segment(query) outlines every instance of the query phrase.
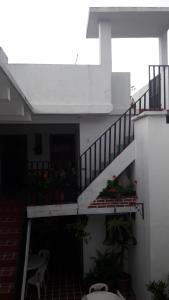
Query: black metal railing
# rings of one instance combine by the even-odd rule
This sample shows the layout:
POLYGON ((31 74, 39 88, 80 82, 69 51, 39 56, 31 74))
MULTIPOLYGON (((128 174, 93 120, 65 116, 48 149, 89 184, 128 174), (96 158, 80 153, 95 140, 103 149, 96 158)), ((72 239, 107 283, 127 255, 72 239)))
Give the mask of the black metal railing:
POLYGON ((150 65, 149 68, 149 95, 150 109, 153 110, 160 110, 158 109, 164 110, 166 109, 166 105, 168 92, 169 74, 169 66, 167 65, 150 65))
POLYGON ((38 160, 34 161, 28 161, 28 166, 27 164, 28 171, 36 171, 34 172, 43 171, 47 171, 51 169, 52 167, 53 169, 53 166, 50 161, 38 160))
MULTIPOLYGON (((149 97, 149 90, 147 90, 138 100, 131 105, 129 109, 108 128, 80 157, 80 192, 82 192, 118 155, 133 141, 134 137, 134 126, 132 121, 132 117, 139 114, 144 111, 152 109, 152 105, 150 108, 149 97)), ((161 110, 161 104, 155 107, 155 110, 161 110)))
POLYGON ((46 161, 42 161, 29 161, 27 168, 27 175, 28 197, 28 205, 41 205, 74 203, 77 201, 78 193, 77 175, 74 168, 68 168, 57 170, 57 166, 56 166, 55 162, 46 161))

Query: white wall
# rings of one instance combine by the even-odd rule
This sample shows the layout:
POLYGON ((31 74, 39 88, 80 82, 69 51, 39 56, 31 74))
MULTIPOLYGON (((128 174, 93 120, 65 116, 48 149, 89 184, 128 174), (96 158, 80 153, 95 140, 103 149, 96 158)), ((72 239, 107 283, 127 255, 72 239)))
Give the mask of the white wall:
MULTIPOLYGON (((24 103, 21 97, 17 91, 12 85, 8 78, 2 70, 0 67, 0 117, 3 116, 13 115, 16 116, 23 116, 24 114, 24 103)), ((1 51, 0 53, 1 55, 1 51)))
POLYGON ((103 215, 91 215, 89 216, 88 217, 88 223, 85 229, 87 231, 85 232, 90 232, 90 238, 88 239, 88 243, 83 242, 83 254, 84 270, 84 274, 86 274, 88 273, 90 269, 92 269, 94 265, 94 261, 90 258, 92 257, 96 257, 97 255, 96 250, 103 252, 108 248, 107 246, 103 245, 103 242, 105 238, 105 216, 103 215))
POLYGON ((100 66, 58 65, 41 65, 9 64, 8 67, 10 71, 30 102, 34 107, 36 111, 54 113, 107 113, 112 111, 111 98, 111 90, 110 81, 104 80, 106 75, 100 66))
POLYGON ((169 154, 169 124, 166 124, 166 118, 164 114, 157 113, 144 113, 144 117, 139 119, 135 123, 136 160, 136 178, 138 181, 138 196, 139 202, 144 202, 145 216, 144 222, 138 214, 136 221, 136 231, 138 242, 133 258, 135 272, 133 277, 135 278, 135 289, 138 294, 138 299, 149 299, 149 295, 146 291, 145 284, 152 280, 164 279, 167 275, 169 271, 168 264, 169 243, 168 235, 169 229, 169 212, 168 189, 169 167, 168 152, 169 154))
POLYGON ((130 107, 131 103, 130 96, 130 73, 124 72, 113 72, 111 75, 111 79, 112 95, 113 113, 114 114, 123 114, 125 110, 126 110, 130 107))
POLYGON ((8 67, 13 76, 36 111, 46 113, 81 113, 79 114, 86 113, 90 114, 93 113, 108 113, 112 112, 113 104, 117 110, 113 113, 122 113, 129 106, 130 100, 130 73, 117 73, 107 74, 102 66, 59 65, 41 65, 9 64, 8 67))

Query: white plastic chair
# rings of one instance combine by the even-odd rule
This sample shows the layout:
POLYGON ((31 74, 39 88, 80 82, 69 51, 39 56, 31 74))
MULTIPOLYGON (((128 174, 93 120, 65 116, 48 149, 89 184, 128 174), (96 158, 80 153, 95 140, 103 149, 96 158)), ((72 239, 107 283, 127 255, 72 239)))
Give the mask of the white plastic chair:
POLYGON ((95 291, 108 291, 108 287, 107 284, 103 283, 98 283, 91 285, 89 289, 89 293, 91 293, 95 291))
POLYGON ((126 300, 120 292, 121 291, 117 290, 117 295, 119 296, 120 300, 126 300))
POLYGON ((36 286, 38 295, 38 299, 40 299, 40 291, 43 285, 45 288, 45 274, 47 267, 47 265, 45 264, 37 270, 35 274, 36 275, 34 275, 28 279, 27 284, 30 285, 28 284, 36 286))
POLYGON ((41 249, 38 254, 39 256, 44 257, 46 263, 48 263, 50 258, 50 251, 46 249, 41 249))

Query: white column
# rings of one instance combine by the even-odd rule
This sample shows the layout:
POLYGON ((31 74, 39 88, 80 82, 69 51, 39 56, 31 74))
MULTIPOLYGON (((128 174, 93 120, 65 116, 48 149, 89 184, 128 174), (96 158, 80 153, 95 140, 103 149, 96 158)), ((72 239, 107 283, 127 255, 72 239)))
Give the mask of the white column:
POLYGON ((24 268, 23 273, 22 283, 21 294, 21 300, 24 300, 25 296, 26 283, 27 273, 28 258, 29 254, 30 241, 31 229, 31 220, 28 221, 27 230, 27 237, 26 241, 25 256, 24 268))
POLYGON ((168 65, 168 40, 167 31, 165 31, 159 38, 159 64, 162 65, 168 65))
POLYGON ((111 24, 107 22, 101 22, 99 25, 99 29, 100 47, 100 62, 101 66, 105 68, 105 69, 111 73, 112 67, 111 47, 111 24))
POLYGON ((133 261, 135 264, 135 271, 133 274, 134 287, 137 293, 137 298, 147 300, 151 299, 146 289, 146 283, 153 280, 163 280, 167 277, 169 269, 165 261, 168 261, 169 245, 168 233, 169 231, 169 212, 168 189, 169 167, 168 152, 169 154, 169 143, 168 134, 169 124, 166 123, 166 117, 164 112, 159 112, 153 113, 147 112, 140 118, 135 119, 134 125, 135 129, 135 152, 136 150, 135 170, 136 178, 138 183, 137 188, 138 202, 144 202, 144 207, 145 217, 143 221, 138 213, 137 214, 135 222, 136 237, 138 243, 134 250, 133 261))

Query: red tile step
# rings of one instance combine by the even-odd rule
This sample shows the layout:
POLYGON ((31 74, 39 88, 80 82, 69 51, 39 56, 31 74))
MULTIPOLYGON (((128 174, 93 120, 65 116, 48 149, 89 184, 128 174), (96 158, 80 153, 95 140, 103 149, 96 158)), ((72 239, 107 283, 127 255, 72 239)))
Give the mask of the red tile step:
POLYGON ((1 206, 1 201, 0 204, 0 216, 8 216, 15 217, 16 215, 18 216, 22 215, 22 207, 19 207, 13 206, 11 208, 10 203, 8 207, 4 206, 1 206))
POLYGON ((11 241, 14 240, 18 240, 20 238, 20 234, 19 233, 13 234, 15 233, 0 233, 0 241, 11 240, 11 241))
POLYGON ((0 283, 0 299, 3 300, 13 300, 14 287, 14 283, 12 282, 8 282, 10 283, 0 283))
POLYGON ((0 266, 3 267, 10 267, 10 266, 12 267, 16 265, 17 254, 18 254, 17 252, 13 252, 9 251, 11 252, 1 252, 0 255, 0 266))
POLYGON ((8 223, 8 226, 13 226, 11 227, 16 226, 17 228, 17 224, 18 226, 21 222, 21 218, 19 217, 20 218, 16 217, 18 218, 13 217, 5 216, 4 217, 0 217, 0 223, 1 225, 5 225, 5 227, 8 223))
POLYGON ((16 261, 18 256, 19 246, 20 237, 22 229, 22 225, 23 207, 24 203, 19 201, 7 199, 0 199, 0 300, 13 300, 14 296, 14 291, 16 276, 16 261))
POLYGON ((15 280, 16 268, 14 267, 0 267, 0 285, 1 283, 5 283, 14 282, 15 280))
POLYGON ((0 241, 0 253, 2 252, 6 252, 4 251, 8 252, 10 251, 11 252, 15 252, 18 248, 19 242, 18 238, 17 240, 10 240, 0 241))

